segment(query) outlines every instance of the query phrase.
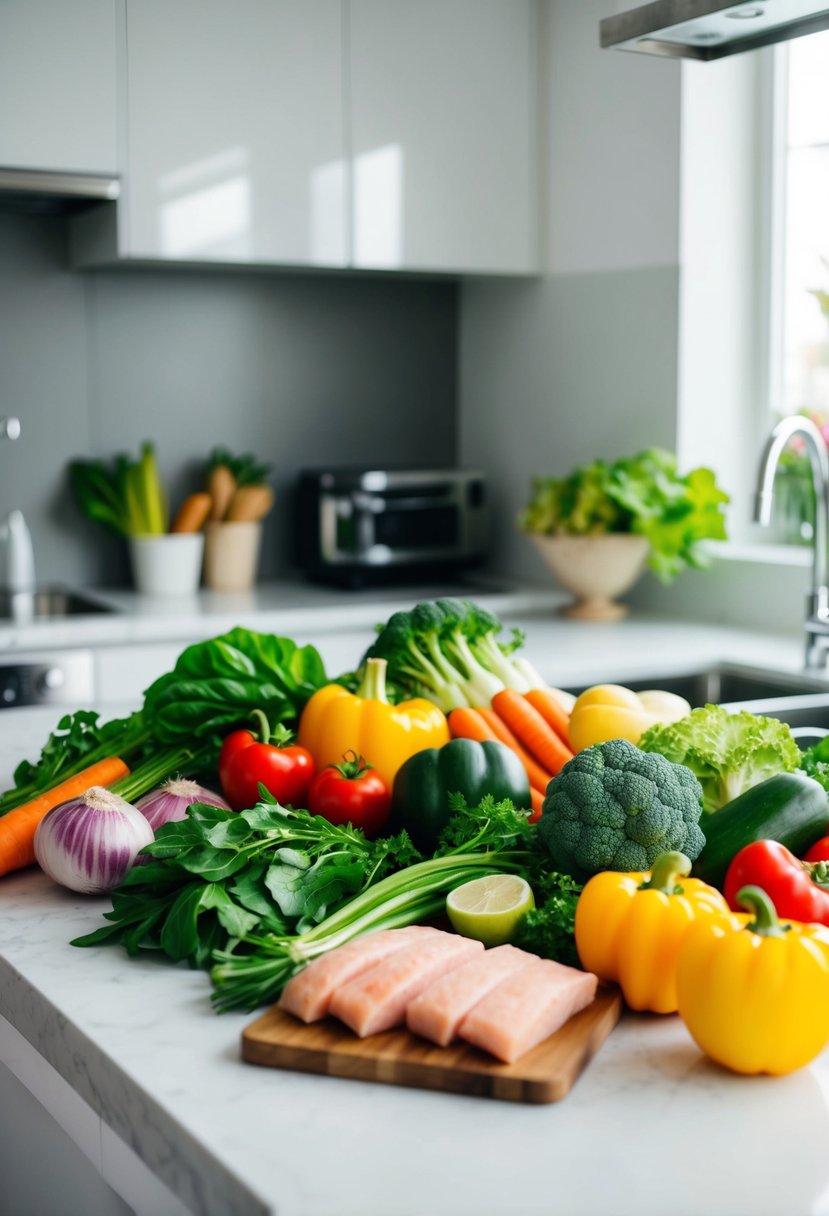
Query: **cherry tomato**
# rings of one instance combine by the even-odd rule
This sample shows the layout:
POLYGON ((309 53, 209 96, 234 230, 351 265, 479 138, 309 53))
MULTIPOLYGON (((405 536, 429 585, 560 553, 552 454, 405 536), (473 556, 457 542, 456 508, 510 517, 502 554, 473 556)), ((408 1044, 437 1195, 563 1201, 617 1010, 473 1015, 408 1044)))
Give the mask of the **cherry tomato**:
POLYGON ((353 752, 347 752, 342 764, 324 767, 314 778, 309 793, 309 809, 337 825, 351 824, 361 829, 370 840, 378 836, 388 821, 391 811, 391 791, 379 773, 353 752))
POLYGON ((310 752, 303 747, 288 744, 291 737, 282 727, 272 736, 263 715, 265 725, 261 730, 267 742, 259 741, 250 731, 235 731, 226 737, 221 748, 218 767, 223 793, 232 807, 236 810, 252 807, 260 800, 259 788, 260 782, 281 804, 298 807, 307 805, 309 788, 315 772, 315 764, 310 752))

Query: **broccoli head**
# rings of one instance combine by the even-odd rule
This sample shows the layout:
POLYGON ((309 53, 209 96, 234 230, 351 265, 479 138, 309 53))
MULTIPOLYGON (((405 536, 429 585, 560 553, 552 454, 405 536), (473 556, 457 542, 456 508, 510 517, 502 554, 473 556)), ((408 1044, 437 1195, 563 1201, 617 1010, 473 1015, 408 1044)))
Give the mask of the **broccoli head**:
POLYGON ((648 871, 658 856, 665 851, 678 850, 694 861, 706 843, 699 822, 702 811, 702 788, 691 770, 658 754, 647 754, 624 739, 616 739, 584 749, 569 761, 549 785, 538 826, 539 837, 557 867, 574 874, 590 874, 601 870, 648 871))

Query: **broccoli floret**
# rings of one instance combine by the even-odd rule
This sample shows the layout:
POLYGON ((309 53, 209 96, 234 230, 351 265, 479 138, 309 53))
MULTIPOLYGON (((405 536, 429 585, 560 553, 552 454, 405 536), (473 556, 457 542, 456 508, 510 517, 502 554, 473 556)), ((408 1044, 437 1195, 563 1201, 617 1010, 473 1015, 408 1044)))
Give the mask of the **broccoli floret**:
POLYGON ((616 739, 584 749, 569 761, 549 785, 537 831, 557 867, 574 874, 590 874, 601 870, 648 871, 660 853, 678 849, 692 861, 698 857, 706 840, 698 823, 702 812, 702 788, 692 771, 657 754, 647 754, 624 739, 616 739))

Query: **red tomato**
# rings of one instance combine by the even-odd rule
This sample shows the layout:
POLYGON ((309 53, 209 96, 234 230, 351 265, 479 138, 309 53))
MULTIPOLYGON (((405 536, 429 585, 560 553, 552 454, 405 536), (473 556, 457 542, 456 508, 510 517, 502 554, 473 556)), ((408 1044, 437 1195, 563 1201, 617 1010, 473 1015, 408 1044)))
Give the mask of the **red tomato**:
POLYGON ((281 804, 296 807, 306 806, 309 788, 315 772, 315 764, 309 751, 301 746, 259 742, 249 731, 235 731, 225 738, 220 754, 218 767, 223 793, 235 811, 254 806, 260 800, 259 787, 260 782, 281 804))
POLYGON ((357 758, 356 753, 350 752, 345 754, 343 764, 324 767, 313 780, 309 794, 309 809, 337 825, 351 824, 361 829, 370 840, 378 836, 388 821, 391 811, 391 793, 387 784, 376 770, 367 765, 362 757, 357 758))
POLYGON ((808 851, 804 855, 803 860, 808 863, 815 863, 829 861, 829 836, 824 836, 812 845, 808 851))

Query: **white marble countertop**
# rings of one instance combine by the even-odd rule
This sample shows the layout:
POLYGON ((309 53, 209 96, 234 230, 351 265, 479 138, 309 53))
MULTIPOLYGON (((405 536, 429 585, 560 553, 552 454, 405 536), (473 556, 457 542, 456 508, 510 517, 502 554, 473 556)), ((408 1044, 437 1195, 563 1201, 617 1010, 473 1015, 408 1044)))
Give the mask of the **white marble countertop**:
MULTIPOLYGON (((150 959, 129 960, 118 946, 78 951, 68 940, 98 925, 109 901, 85 899, 54 887, 41 873, 30 871, 0 883, 0 1012, 193 1211, 227 1214, 278 1212, 283 1216, 483 1216, 662 1216, 667 1210, 681 1216, 821 1216, 829 1211, 829 1053, 788 1079, 738 1078, 704 1060, 677 1017, 626 1016, 563 1103, 534 1107, 256 1068, 240 1062, 239 1036, 251 1015, 213 1015, 206 975, 150 959)), ((640 619, 597 629, 526 614, 527 653, 562 682, 678 671, 720 659, 796 670, 801 655, 798 640, 640 619)), ((37 750, 53 721, 53 710, 7 711, 0 743, 0 780, 4 788, 16 760, 37 750)))

